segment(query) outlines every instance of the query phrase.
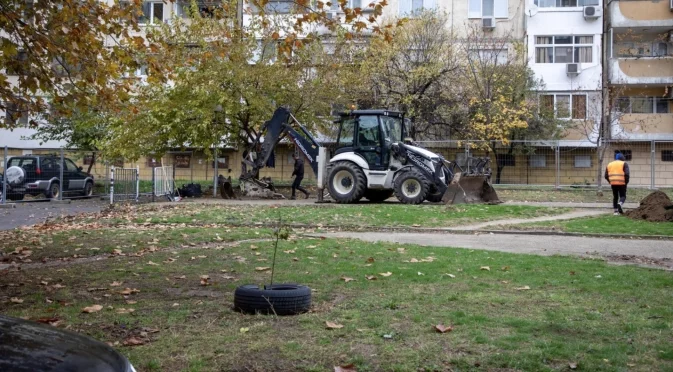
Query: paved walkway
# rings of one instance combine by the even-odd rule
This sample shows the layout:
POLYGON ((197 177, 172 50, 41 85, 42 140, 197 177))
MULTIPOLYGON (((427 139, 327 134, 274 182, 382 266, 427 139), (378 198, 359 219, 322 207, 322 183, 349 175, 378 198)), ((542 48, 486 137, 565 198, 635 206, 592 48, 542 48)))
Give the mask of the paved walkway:
POLYGON ((447 228, 446 230, 458 230, 462 231, 469 230, 479 230, 486 227, 528 223, 551 221, 567 220, 570 219, 595 216, 602 215, 611 212, 603 210, 578 210, 573 212, 552 216, 547 216, 525 219, 510 219, 490 221, 471 225, 447 228))
POLYGON ((593 256, 633 255, 655 259, 673 259, 673 240, 620 239, 562 236, 557 237, 519 234, 499 234, 495 233, 479 234, 426 233, 358 232, 332 232, 312 235, 329 237, 352 238, 372 242, 379 241, 442 247, 454 247, 489 250, 516 253, 543 255, 570 255, 593 256))
POLYGON ((74 200, 68 204, 60 204, 47 201, 43 202, 16 203, 15 208, 0 209, 0 230, 8 230, 23 226, 27 226, 44 223, 46 220, 63 216, 72 215, 76 215, 80 213, 92 213, 99 212, 106 204, 102 202, 91 199, 92 200, 74 200))

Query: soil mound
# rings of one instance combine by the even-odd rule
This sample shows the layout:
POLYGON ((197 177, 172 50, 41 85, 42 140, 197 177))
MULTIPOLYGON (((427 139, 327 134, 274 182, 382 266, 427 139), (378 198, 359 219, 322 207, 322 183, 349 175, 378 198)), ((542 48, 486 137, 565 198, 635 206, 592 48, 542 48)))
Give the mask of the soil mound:
POLYGON ((628 211, 624 214, 631 219, 651 221, 652 222, 673 222, 673 203, 665 193, 660 191, 654 191, 642 200, 639 207, 633 210, 628 211))

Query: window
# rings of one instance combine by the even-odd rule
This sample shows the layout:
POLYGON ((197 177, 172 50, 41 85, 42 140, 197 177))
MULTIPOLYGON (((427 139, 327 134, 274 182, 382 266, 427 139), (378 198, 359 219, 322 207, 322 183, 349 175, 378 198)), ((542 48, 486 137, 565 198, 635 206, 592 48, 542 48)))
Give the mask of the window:
POLYGON ((364 116, 360 116, 358 124, 358 146, 366 146, 364 147, 378 146, 380 145, 380 141, 378 120, 378 116, 371 116, 368 115, 364 116))
MULTIPOLYGON (((217 160, 218 170, 227 169, 229 166, 229 157, 227 156, 221 156, 217 158, 217 160)), ((215 161, 213 161, 212 164, 212 168, 216 167, 215 166, 215 161)))
POLYGON ((536 63, 592 63, 593 47, 593 36, 535 36, 535 49, 536 63))
POLYGON ((27 64, 28 59, 28 55, 26 51, 21 50, 17 52, 17 55, 13 58, 6 62, 6 75, 26 75, 28 71, 27 64))
POLYGON ((67 170, 69 172, 76 172, 78 171, 78 167, 70 160, 69 159, 65 159, 65 170, 67 170))
POLYGON ((614 52, 617 57, 625 58, 634 57, 660 57, 669 55, 668 44, 657 40, 653 42, 651 41, 623 42, 619 41, 614 43, 614 52))
POLYGON ((553 109, 556 117, 562 119, 585 120, 587 116, 587 96, 583 94, 551 94, 547 95, 542 95, 540 105, 544 108, 549 110, 553 109))
POLYGON ((468 0, 468 18, 483 18, 487 17, 504 18, 509 18, 508 4, 508 0, 468 0))
POLYGON ((620 153, 624 155, 626 161, 631 161, 632 159, 632 150, 615 150, 614 153, 614 155, 620 153))
POLYGON ((542 8, 547 7, 581 7, 589 5, 599 5, 598 0, 534 0, 534 4, 542 8))
POLYGON ((164 20, 164 6, 163 2, 144 2, 142 5, 142 15, 138 21, 141 24, 152 25, 156 25, 161 24, 164 20))
POLYGON ((339 134, 338 147, 344 147, 353 146, 353 137, 355 126, 355 119, 346 119, 343 123, 342 127, 339 134))
POLYGON ((624 114, 661 114, 670 113, 669 106, 669 101, 660 97, 620 97, 617 101, 617 111, 624 114))
POLYGON ((405 15, 410 15, 415 14, 419 12, 423 9, 432 9, 436 7, 436 3, 435 0, 400 0, 399 10, 399 14, 404 16, 405 15))
POLYGON ((473 63, 485 65, 503 65, 507 63, 508 59, 508 53, 507 49, 481 49, 470 51, 470 56, 473 61, 473 63))
POLYGON ((544 155, 530 155, 529 158, 529 166, 532 168, 542 168, 546 167, 546 156, 544 155))
POLYGON ((16 103, 7 103, 6 107, 5 116, 5 125, 27 125, 29 121, 28 112, 20 110, 16 103))
POLYGON ((496 154, 496 159, 498 166, 515 166, 515 156, 511 154, 496 154))
POLYGON ((59 77, 65 77, 73 75, 77 75, 81 70, 81 65, 75 65, 68 63, 67 59, 63 57, 55 57, 52 63, 52 71, 59 77))
POLYGON ((388 116, 383 116, 381 117, 383 132, 384 130, 384 140, 393 143, 402 141, 402 120, 399 118, 388 116))
POLYGON ((577 168, 591 168, 591 156, 587 155, 576 155, 574 160, 574 167, 577 168))
POLYGON ((662 150, 661 155, 661 160, 664 161, 669 162, 673 162, 673 150, 662 150))

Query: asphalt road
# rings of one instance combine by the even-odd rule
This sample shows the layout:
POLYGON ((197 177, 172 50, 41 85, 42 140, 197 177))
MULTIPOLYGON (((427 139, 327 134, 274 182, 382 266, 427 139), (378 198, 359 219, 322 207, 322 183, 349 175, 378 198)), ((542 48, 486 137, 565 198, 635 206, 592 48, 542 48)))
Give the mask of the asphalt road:
POLYGON ((49 219, 62 216, 75 215, 82 213, 92 213, 99 212, 106 204, 101 201, 93 199, 86 200, 74 200, 67 204, 63 204, 46 201, 42 202, 16 203, 14 208, 0 208, 0 230, 8 230, 23 226, 26 226, 43 223, 49 219))

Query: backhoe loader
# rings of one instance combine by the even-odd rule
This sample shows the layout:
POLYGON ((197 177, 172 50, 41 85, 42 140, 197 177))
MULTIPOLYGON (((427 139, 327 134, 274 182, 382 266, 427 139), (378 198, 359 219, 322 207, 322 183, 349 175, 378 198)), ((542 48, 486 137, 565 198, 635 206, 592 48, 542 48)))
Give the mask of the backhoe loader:
MULTIPOLYGON (((385 110, 354 110, 342 113, 337 121, 339 130, 335 148, 326 164, 324 171, 326 187, 330 197, 338 203, 355 203, 364 198, 372 202, 381 202, 394 196, 401 202, 407 204, 418 204, 424 201, 450 203, 498 202, 497 196, 489 181, 490 176, 489 159, 484 158, 483 163, 465 172, 454 163, 445 160, 442 156, 419 146, 406 136, 404 113, 385 110)), ((272 197, 283 197, 276 192, 272 180, 259 178, 259 170, 266 166, 277 144, 286 136, 301 152, 318 178, 319 171, 318 156, 320 145, 313 135, 285 108, 281 107, 276 110, 271 120, 265 123, 258 138, 244 153, 240 183, 243 196, 272 197)))

